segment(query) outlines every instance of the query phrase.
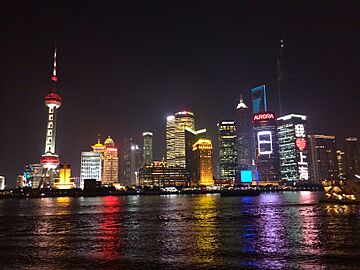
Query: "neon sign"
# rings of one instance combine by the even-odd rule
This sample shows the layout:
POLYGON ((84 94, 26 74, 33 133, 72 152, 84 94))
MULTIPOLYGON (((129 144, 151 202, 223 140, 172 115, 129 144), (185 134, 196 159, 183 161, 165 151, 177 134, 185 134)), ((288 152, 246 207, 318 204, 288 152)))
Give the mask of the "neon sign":
POLYGON ((307 143, 305 139, 303 138, 297 138, 295 142, 296 145, 299 150, 302 151, 305 149, 306 149, 307 145, 307 143))
POLYGON ((273 113, 264 113, 260 114, 255 114, 253 118, 254 121, 267 120, 275 119, 275 117, 273 113))
POLYGON ((299 151, 299 155, 298 168, 299 180, 307 180, 309 179, 309 175, 308 164, 306 160, 307 156, 302 152, 306 149, 307 145, 306 137, 305 128, 303 124, 296 124, 294 128, 295 128, 295 135, 296 139, 295 144, 299 151))
POLYGON ((258 149, 258 153, 261 155, 268 155, 273 153, 272 136, 271 131, 261 131, 257 133, 258 149))

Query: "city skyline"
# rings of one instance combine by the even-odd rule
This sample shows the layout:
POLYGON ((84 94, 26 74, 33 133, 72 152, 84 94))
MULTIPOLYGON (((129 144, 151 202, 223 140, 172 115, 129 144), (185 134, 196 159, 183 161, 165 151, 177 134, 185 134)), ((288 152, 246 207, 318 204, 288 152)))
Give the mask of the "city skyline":
MULTIPOLYGON (((16 175, 29 163, 37 163, 42 149, 46 115, 41 101, 50 88, 48 81, 50 57, 54 42, 58 41, 60 79, 59 84, 59 91, 65 102, 58 120, 57 151, 64 161, 72 164, 72 169, 76 176, 79 171, 81 152, 87 150, 99 132, 105 139, 109 134, 119 143, 123 138, 134 137, 140 140, 142 132, 149 130, 154 131, 154 159, 158 160, 165 155, 165 134, 164 129, 167 115, 175 111, 186 109, 194 112, 197 117, 199 125, 208 128, 211 141, 216 142, 216 122, 222 119, 235 119, 235 107, 242 93, 246 103, 250 103, 248 90, 264 83, 267 87, 269 109, 277 111, 276 61, 277 51, 282 34, 278 30, 266 35, 266 41, 261 44, 247 32, 244 39, 235 39, 229 30, 223 29, 227 42, 234 41, 225 46, 230 52, 224 53, 218 44, 205 46, 205 42, 200 38, 200 46, 181 49, 181 56, 187 53, 195 59, 186 58, 182 60, 174 56, 172 62, 168 58, 178 47, 171 42, 169 51, 162 53, 155 51, 148 59, 144 54, 142 46, 132 48, 130 44, 125 46, 128 56, 118 52, 116 46, 105 45, 109 40, 98 41, 93 44, 88 43, 94 36, 81 25, 79 30, 85 37, 84 41, 77 39, 73 40, 64 34, 66 26, 62 25, 56 35, 42 36, 45 32, 53 28, 55 24, 30 32, 35 38, 27 43, 21 43, 26 36, 23 30, 19 31, 19 36, 15 37, 10 33, 5 36, 15 48, 5 48, 4 75, 10 77, 4 83, 5 98, 2 102, 3 127, 2 140, 7 141, 14 139, 18 143, 14 146, 5 146, 1 155, 1 174, 5 175, 9 184, 16 180, 16 175), (221 51, 214 57, 206 58, 212 50, 221 51), (97 47, 103 49, 103 55, 95 56, 97 47), (152 66, 155 59, 160 59, 161 66, 152 66), (265 59, 264 68, 259 70, 257 65, 265 59), (150 96, 147 91, 154 93, 155 98, 148 100, 150 96), (230 61, 229 54, 235 54, 234 61, 230 61), (88 65, 94 57, 96 65, 88 65), (205 66, 203 74, 197 69, 205 66), (24 94, 21 100, 15 98, 20 94, 24 94), (98 76, 94 76, 100 69, 104 69, 98 76), (139 84, 134 83, 139 79, 145 80, 139 84), (195 63, 196 68, 186 70, 195 63), (218 67, 208 68, 219 62, 218 67), (218 74, 220 79, 215 79, 214 74, 218 74), (205 55, 199 54, 201 47, 205 55), (237 46, 242 49, 242 53, 238 52, 237 46), (171 68, 165 73, 166 65, 171 68), (13 51, 20 53, 15 57, 13 51), (154 73, 148 70, 154 67, 154 73), (160 74, 151 79, 153 74, 160 74), (124 104, 133 102, 132 106, 124 104), (87 49, 80 53, 81 48, 87 49), (21 126, 20 132, 15 132, 21 126), (246 45, 239 46, 245 41, 246 45), (192 49, 196 55, 191 54, 192 49), (126 60, 120 61, 124 56, 126 60), (85 135, 82 130, 87 130, 85 135)), ((346 136, 359 136, 358 118, 356 111, 356 89, 360 83, 352 74, 357 67, 354 63, 348 67, 335 65, 343 71, 334 81, 334 87, 328 81, 334 65, 327 69, 323 65, 312 67, 310 60, 297 61, 308 53, 316 59, 324 57, 341 48, 340 36, 335 44, 323 44, 327 37, 314 39, 315 49, 310 48, 310 40, 302 40, 303 52, 296 43, 303 37, 298 33, 293 33, 286 38, 289 50, 293 53, 297 79, 305 79, 295 85, 299 95, 299 107, 305 109, 294 112, 308 115, 308 133, 335 134, 340 144, 346 136), (308 72, 314 72, 318 75, 325 71, 325 78, 309 76, 308 72), (353 124, 349 125, 338 119, 352 118, 353 124), (339 89, 343 89, 348 96, 342 95, 339 89), (321 48, 326 48, 330 51, 321 52, 321 48)), ((335 63, 350 61, 350 49, 356 47, 355 44, 347 44, 347 49, 334 57, 344 59, 335 63)), ((230 15, 232 29, 236 29, 236 19, 230 15)), ((210 14, 215 13, 214 8, 209 6, 206 12, 210 14)), ((253 26, 264 34, 263 25, 253 26)), ((45 12, 49 7, 45 5, 38 12, 45 12)), ((160 39, 171 36, 170 32, 165 34, 160 39)), ((14 23, 15 30, 21 28, 14 23)), ((115 41, 122 44, 118 36, 115 41)), ((24 8, 24 14, 30 16, 24 8)), ((316 31, 309 34, 314 37, 316 31)), ((341 32, 347 38, 348 33, 341 32)), ((85 13, 84 19, 90 15, 85 13)), ((224 10, 232 15, 230 10, 224 10)), ((55 19, 60 20, 59 14, 55 19)), ((196 33, 202 32, 198 28, 196 33)), ((204 25, 203 30, 209 27, 204 25)))

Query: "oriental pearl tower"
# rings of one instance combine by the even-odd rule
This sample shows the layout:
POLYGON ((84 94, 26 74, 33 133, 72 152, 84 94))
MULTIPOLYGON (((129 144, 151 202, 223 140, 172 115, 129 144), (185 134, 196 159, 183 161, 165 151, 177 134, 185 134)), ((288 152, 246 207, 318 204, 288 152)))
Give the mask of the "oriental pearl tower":
POLYGON ((51 78, 52 86, 51 91, 45 97, 44 102, 46 107, 48 107, 47 127, 46 129, 45 146, 44 153, 41 157, 40 161, 42 165, 43 169, 43 180, 39 187, 52 187, 53 183, 53 179, 54 171, 60 164, 60 160, 59 155, 57 155, 55 151, 56 135, 56 121, 57 109, 62 105, 62 99, 59 94, 56 93, 56 85, 58 80, 57 73, 56 59, 57 55, 57 50, 55 46, 53 69, 51 78))

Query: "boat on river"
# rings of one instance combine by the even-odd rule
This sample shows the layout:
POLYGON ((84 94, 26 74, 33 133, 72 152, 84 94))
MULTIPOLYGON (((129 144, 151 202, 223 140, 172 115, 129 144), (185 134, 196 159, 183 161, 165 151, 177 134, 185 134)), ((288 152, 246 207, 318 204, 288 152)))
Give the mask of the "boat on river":
POLYGON ((319 202, 327 203, 350 204, 360 204, 360 180, 356 178, 350 178, 352 179, 329 180, 323 180, 322 182, 325 192, 324 197, 319 202))

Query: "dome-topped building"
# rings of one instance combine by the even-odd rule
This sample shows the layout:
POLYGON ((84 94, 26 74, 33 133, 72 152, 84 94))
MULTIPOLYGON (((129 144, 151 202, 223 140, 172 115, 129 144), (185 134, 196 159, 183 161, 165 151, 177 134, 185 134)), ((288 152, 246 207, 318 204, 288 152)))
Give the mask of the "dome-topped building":
POLYGON ((115 143, 114 142, 110 136, 107 136, 109 137, 105 140, 104 145, 106 147, 115 147, 115 143))
POLYGON ((103 169, 102 182, 105 184, 110 184, 117 183, 119 179, 118 178, 118 150, 114 142, 110 136, 108 136, 104 143, 105 149, 103 156, 103 169))

